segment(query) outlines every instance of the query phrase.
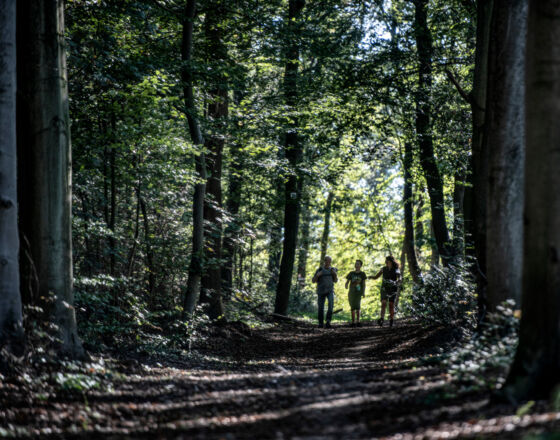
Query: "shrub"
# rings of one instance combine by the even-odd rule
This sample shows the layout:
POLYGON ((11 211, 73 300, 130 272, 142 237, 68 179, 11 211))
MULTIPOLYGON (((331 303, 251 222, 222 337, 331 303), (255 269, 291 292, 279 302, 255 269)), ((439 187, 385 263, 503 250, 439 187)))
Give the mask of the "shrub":
POLYGON ((425 322, 432 324, 451 325, 458 325, 467 332, 473 331, 476 323, 476 309, 475 286, 469 271, 465 264, 454 264, 447 267, 434 266, 431 271, 424 276, 422 283, 414 286, 410 299, 405 305, 407 313, 425 322))
POLYGON ((502 386, 506 378, 509 367, 514 357, 518 341, 519 319, 515 316, 514 309, 515 304, 513 300, 508 300, 498 307, 496 312, 488 314, 485 322, 481 324, 480 332, 476 333, 471 340, 461 347, 445 355, 442 362, 444 366, 453 377, 460 382, 467 383, 473 388, 497 389, 502 386))

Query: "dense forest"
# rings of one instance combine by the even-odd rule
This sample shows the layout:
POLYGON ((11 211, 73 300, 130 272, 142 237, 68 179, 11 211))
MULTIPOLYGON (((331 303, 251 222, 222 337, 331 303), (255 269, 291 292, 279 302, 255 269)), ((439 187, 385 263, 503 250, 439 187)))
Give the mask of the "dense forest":
POLYGON ((1 0, 0 5, 0 436, 23 438, 375 438, 557 438, 560 434, 560 196, 560 38, 560 2, 553 0, 1 0), (327 269, 334 279, 326 328, 320 328, 323 322, 320 275, 327 269), (349 305, 356 259, 364 273, 359 306, 349 305), (394 296, 389 296, 390 326, 384 325, 388 272, 396 269, 394 296))

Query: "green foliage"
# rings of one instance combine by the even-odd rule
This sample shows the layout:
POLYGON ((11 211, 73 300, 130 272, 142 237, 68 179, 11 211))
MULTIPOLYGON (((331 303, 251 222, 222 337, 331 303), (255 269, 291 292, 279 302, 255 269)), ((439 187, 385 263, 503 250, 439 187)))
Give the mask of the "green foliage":
POLYGON ((463 262, 445 267, 435 266, 429 272, 424 275, 422 282, 415 286, 410 298, 410 302, 407 306, 409 313, 413 316, 427 323, 446 325, 455 325, 468 333, 474 329, 476 322, 476 309, 475 286, 471 274, 463 262))
POLYGON ((85 374, 77 373, 68 373, 58 372, 55 377, 56 382, 63 390, 68 391, 76 391, 82 393, 92 389, 97 389, 101 387, 100 381, 93 377, 85 374))
POLYGON ((514 308, 515 304, 513 300, 508 300, 503 305, 499 306, 497 312, 488 314, 486 320, 481 326, 481 331, 473 335, 472 339, 461 347, 444 355, 443 360, 443 365, 454 378, 469 387, 476 389, 492 390, 501 388, 505 381, 506 376, 514 356, 518 341, 519 318, 515 317, 514 308))
MULTIPOLYGON (((286 2, 243 0, 228 3, 219 17, 221 37, 228 50, 217 57, 210 51, 205 27, 210 9, 222 4, 217 0, 201 6, 194 22, 193 58, 188 66, 194 77, 195 102, 203 131, 225 138, 221 184, 224 198, 221 220, 213 228, 219 233, 234 224, 235 267, 232 298, 224 298, 227 319, 252 322, 273 309, 275 288, 270 282, 278 263, 273 260, 281 240, 285 178, 296 172, 304 178, 305 203, 310 212, 305 287, 293 283, 290 314, 313 314, 317 303, 310 277, 318 266, 326 195, 334 192, 328 252, 342 276, 352 269, 355 258, 362 258, 366 274, 377 273, 388 253, 399 258, 402 247, 402 145, 414 141, 416 49, 412 44, 413 8, 410 2, 307 2, 298 22, 286 23, 286 2), (294 41, 295 30, 300 51, 297 108, 286 108, 282 84, 288 43, 294 41), (295 120, 304 151, 300 169, 292 169, 285 158, 284 135, 295 120), (206 116, 212 86, 228 88, 229 115, 220 122, 206 116), (231 187, 240 184, 239 213, 227 213, 231 187)), ((66 13, 73 154, 73 234, 78 322, 83 339, 95 347, 135 341, 147 350, 187 349, 207 323, 184 323, 180 312, 191 248, 193 187, 196 182, 193 159, 201 150, 190 142, 182 94, 180 43, 183 8, 176 2, 131 1, 117 2, 74 1, 68 3, 66 13)), ((438 162, 445 181, 446 204, 450 225, 455 168, 468 162, 470 122, 469 108, 446 78, 445 69, 451 69, 459 81, 468 85, 472 72, 474 34, 470 14, 459 2, 437 1, 430 10, 430 24, 434 37, 433 134, 438 162)), ((429 270, 431 248, 430 221, 425 182, 417 161, 413 166, 418 256, 423 270, 429 270)), ((449 291, 433 318, 445 322, 464 314, 468 304, 453 300, 449 291)), ((366 317, 374 317, 379 309, 378 282, 368 282, 362 306, 366 317)), ((336 307, 349 311, 343 279, 336 285, 336 307)), ((435 284, 444 286, 450 274, 428 281, 426 295, 437 297, 435 284)), ((427 306, 423 312, 427 320, 432 312, 427 306)), ((421 294, 402 300, 413 303, 421 294)), ((453 292, 465 292, 465 288, 455 286, 453 292)))

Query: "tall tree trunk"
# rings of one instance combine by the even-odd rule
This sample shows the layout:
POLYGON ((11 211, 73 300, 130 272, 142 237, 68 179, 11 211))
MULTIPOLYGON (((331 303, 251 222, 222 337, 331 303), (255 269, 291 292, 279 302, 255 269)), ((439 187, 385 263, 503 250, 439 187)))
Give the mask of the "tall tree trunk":
POLYGON ((462 167, 456 171, 454 178, 453 209, 453 248, 455 253, 462 259, 464 258, 465 242, 464 215, 464 203, 466 183, 466 176, 465 169, 462 167))
POLYGON ((471 107, 472 113, 472 203, 471 207, 472 219, 471 238, 473 242, 475 259, 472 270, 475 276, 477 287, 477 294, 479 321, 484 319, 487 306, 486 289, 487 282, 486 277, 487 266, 486 261, 486 210, 488 194, 488 158, 486 118, 486 110, 488 78, 488 59, 491 24, 492 20, 493 0, 477 0, 477 22, 475 60, 471 107))
MULTIPOLYGON (((48 311, 50 320, 59 327, 57 349, 61 354, 73 357, 82 357, 84 352, 77 334, 73 295, 71 212, 71 157, 66 66, 64 47, 64 1, 18 0, 17 5, 17 28, 18 112, 17 129, 18 135, 19 181, 20 231, 30 245, 29 253, 37 275, 38 290, 32 297, 37 305, 42 298, 51 298, 54 302, 42 304, 48 311)), ((28 286, 33 283, 25 281, 33 276, 31 269, 24 267, 22 274, 23 285, 28 286)))
MULTIPOLYGON (((285 186, 284 235, 283 249, 275 303, 275 312, 281 314, 287 314, 296 250, 299 215, 299 206, 302 186, 302 182, 298 169, 302 155, 302 148, 298 133, 298 118, 294 115, 285 134, 285 153, 292 172, 288 177, 285 186)), ((284 80, 284 91, 286 104, 289 109, 295 112, 298 102, 298 89, 297 84, 298 78, 299 54, 298 23, 300 14, 305 4, 305 0, 289 0, 288 9, 287 26, 292 36, 288 44, 284 80)))
POLYGON ((306 283, 306 272, 308 257, 310 242, 311 211, 311 206, 310 208, 308 191, 303 191, 307 194, 304 194, 302 206, 300 236, 299 243, 300 243, 298 255, 297 274, 298 281, 302 288, 306 283))
POLYGON ((16 0, 8 0, 0 3, 0 73, 0 231, 0 350, 5 347, 16 353, 21 354, 23 346, 22 307, 20 293, 19 266, 18 260, 19 246, 17 219, 17 188, 16 103, 16 0))
MULTIPOLYGON (((285 184, 282 176, 278 175, 274 178, 275 196, 276 203, 271 204, 273 213, 271 220, 268 250, 268 270, 269 278, 267 282, 267 289, 271 292, 275 292, 277 288, 278 284, 280 268, 280 264, 282 253, 282 236, 283 222, 278 220, 282 208, 285 204, 284 200, 285 196, 285 184)), ((283 161, 284 157, 283 151, 278 151, 278 159, 283 161)))
MULTIPOLYGON (((202 148, 195 157, 195 167, 197 182, 194 187, 193 204, 193 227, 191 256, 188 273, 188 278, 184 301, 184 313, 191 316, 194 311, 199 298, 203 266, 204 222, 203 216, 207 177, 206 162, 204 151, 202 148)), ((196 106, 194 99, 192 71, 192 57, 193 27, 196 10, 196 0, 187 0, 182 25, 181 59, 183 63, 181 72, 185 109, 191 139, 194 145, 203 147, 204 142, 197 116, 196 106)))
POLYGON ((487 261, 492 262, 487 268, 487 290, 488 310, 493 311, 506 299, 513 298, 519 306, 521 302, 523 218, 523 177, 525 130, 525 88, 524 90, 526 30, 528 0, 494 0, 492 32, 489 59, 487 115, 489 162, 489 172, 487 210, 487 261))
MULTIPOLYGON (((117 245, 115 237, 116 229, 116 189, 117 185, 116 178, 116 150, 115 145, 112 145, 110 149, 110 189, 111 193, 110 203, 111 207, 108 227, 111 231, 111 235, 109 240, 110 246, 110 272, 112 276, 116 276, 116 261, 117 245)), ((116 124, 115 115, 112 113, 111 120, 111 136, 113 139, 116 135, 116 124)))
POLYGON ((445 215, 443 184, 434 153, 432 133, 431 115, 432 59, 433 50, 431 33, 428 26, 426 9, 428 0, 414 0, 415 8, 415 19, 414 28, 417 47, 419 64, 418 87, 416 95, 416 129, 420 154, 420 159, 427 185, 430 201, 435 240, 444 264, 448 263, 453 256, 445 215))
MULTIPOLYGON (((232 293, 233 285, 234 263, 234 258, 236 250, 236 238, 239 234, 240 228, 238 216, 241 203, 242 191, 242 171, 243 165, 241 155, 241 146, 235 142, 230 146, 230 154, 231 158, 229 170, 228 182, 228 189, 225 209, 229 219, 225 228, 224 233, 222 251, 223 264, 221 273, 222 279, 222 289, 225 299, 230 298, 232 293)), ((242 93, 237 90, 234 94, 235 105, 239 105, 242 99, 242 93)))
POLYGON ((440 255, 435 236, 434 231, 434 227, 433 220, 430 220, 430 237, 431 253, 431 257, 430 266, 438 266, 440 261, 440 255))
POLYGON ((327 198, 325 206, 324 217, 323 231, 320 244, 320 258, 319 265, 322 265, 327 254, 328 247, 328 243, 330 232, 330 220, 332 208, 332 204, 334 199, 334 193, 329 191, 327 198))
POLYGON ((267 290, 272 291, 276 291, 278 284, 281 258, 282 254, 282 224, 274 220, 271 230, 269 240, 268 268, 269 278, 267 282, 267 290))
POLYGON ((560 365, 560 204, 560 155, 558 151, 560 139, 560 41, 557 36, 560 25, 560 3, 555 0, 531 0, 529 6, 528 34, 526 57, 526 136, 524 248, 522 310, 519 345, 507 382, 506 389, 516 400, 545 399, 558 390, 560 365))
POLYGON ((424 205, 423 191, 417 191, 418 203, 416 207, 414 231, 414 243, 416 251, 417 257, 418 259, 421 255, 421 247, 426 241, 424 224, 422 220, 424 205))
MULTIPOLYGON (((204 219, 207 226, 205 232, 206 239, 205 254, 206 267, 202 282, 201 302, 208 303, 208 314, 211 319, 216 319, 224 315, 224 311, 221 293, 222 280, 221 276, 222 218, 222 189, 221 185, 222 169, 222 159, 224 144, 224 122, 228 115, 228 88, 227 79, 223 74, 209 80, 212 85, 209 95, 210 102, 207 109, 207 114, 211 124, 214 128, 213 133, 206 138, 205 146, 208 151, 207 161, 208 177, 206 185, 206 198, 204 208, 204 219)), ((222 29, 224 17, 224 7, 220 0, 212 2, 208 9, 205 20, 205 35, 207 43, 207 53, 208 61, 217 65, 222 65, 227 62, 227 50, 223 41, 222 29)))
MULTIPOLYGON (((412 166, 413 152, 412 144, 408 142, 405 145, 405 151, 403 160, 404 178, 404 193, 403 197, 404 201, 404 212, 405 234, 403 246, 405 251, 409 266, 409 271, 414 283, 419 283, 421 274, 419 265, 417 259, 415 248, 413 216, 413 194, 411 170, 412 166)), ((404 272, 404 267, 402 271, 404 272)))
POLYGON ((138 200, 141 210, 143 219, 144 227, 144 238, 146 250, 146 267, 148 271, 148 296, 151 306, 153 306, 153 300, 155 289, 155 280, 156 270, 154 264, 154 259, 153 250, 151 244, 151 236, 149 220, 148 216, 147 209, 144 199, 140 196, 140 191, 138 191, 138 200))

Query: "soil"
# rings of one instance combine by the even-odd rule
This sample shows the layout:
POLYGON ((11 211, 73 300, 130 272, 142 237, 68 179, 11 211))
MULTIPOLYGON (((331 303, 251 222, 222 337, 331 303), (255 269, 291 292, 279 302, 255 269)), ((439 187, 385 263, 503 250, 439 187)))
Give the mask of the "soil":
POLYGON ((560 412, 553 412, 545 402, 537 402, 523 415, 517 416, 518 406, 492 403, 486 391, 469 391, 437 366, 418 361, 443 348, 454 346, 456 337, 451 329, 424 326, 410 321, 397 321, 395 328, 379 327, 373 323, 364 323, 359 329, 340 324, 325 330, 304 322, 284 322, 267 329, 253 330, 242 324, 231 324, 216 328, 203 346, 197 347, 197 355, 181 357, 146 357, 124 353, 107 363, 109 372, 92 371, 92 376, 103 378, 103 387, 85 392, 65 391, 53 381, 45 380, 40 385, 30 377, 5 377, 0 386, 0 436, 24 438, 191 439, 340 439, 369 438, 399 439, 450 438, 560 438, 560 412))

